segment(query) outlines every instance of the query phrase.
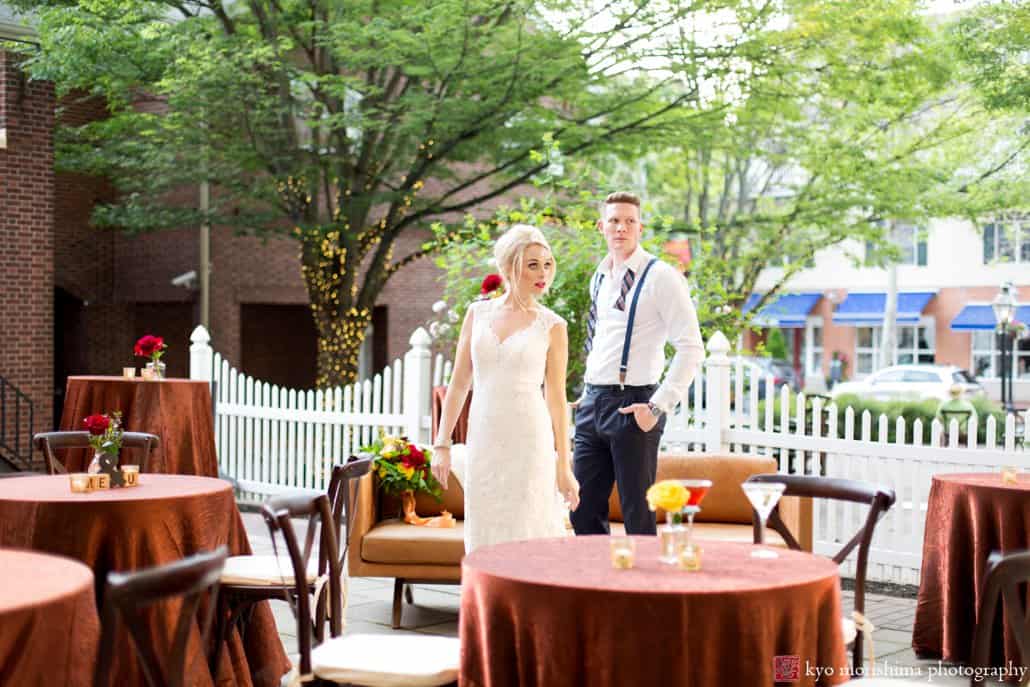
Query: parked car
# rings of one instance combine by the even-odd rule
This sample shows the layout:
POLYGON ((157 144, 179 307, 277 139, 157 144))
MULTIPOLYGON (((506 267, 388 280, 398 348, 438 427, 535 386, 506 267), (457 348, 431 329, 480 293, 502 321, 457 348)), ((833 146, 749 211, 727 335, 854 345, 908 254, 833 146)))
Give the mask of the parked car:
MULTIPOLYGON (((782 359, 777 359, 765 357, 749 357, 741 357, 745 364, 752 366, 751 380, 756 374, 758 378, 758 397, 762 399, 766 398, 766 384, 768 376, 773 376, 773 393, 779 393, 779 389, 785 384, 789 387, 792 392, 797 392, 800 388, 800 380, 795 370, 789 361, 782 359)), ((750 386, 745 381, 745 390, 750 386)))
POLYGON ((957 383, 963 388, 964 396, 968 398, 984 395, 984 389, 969 372, 955 366, 922 364, 924 365, 899 365, 885 368, 861 380, 837 383, 833 388, 831 394, 834 398, 844 394, 854 394, 882 401, 906 399, 935 399, 939 401, 947 400, 950 396, 950 388, 957 383))

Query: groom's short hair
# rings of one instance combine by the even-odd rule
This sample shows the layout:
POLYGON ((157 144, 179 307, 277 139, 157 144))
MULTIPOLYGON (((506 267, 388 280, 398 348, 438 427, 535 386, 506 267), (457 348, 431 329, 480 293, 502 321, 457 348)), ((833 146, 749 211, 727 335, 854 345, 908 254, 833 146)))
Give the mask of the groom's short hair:
POLYGON ((639 212, 641 206, 641 202, 639 197, 633 193, 622 191, 610 193, 602 203, 600 209, 602 218, 604 217, 605 207, 610 204, 621 203, 631 204, 637 207, 639 212))

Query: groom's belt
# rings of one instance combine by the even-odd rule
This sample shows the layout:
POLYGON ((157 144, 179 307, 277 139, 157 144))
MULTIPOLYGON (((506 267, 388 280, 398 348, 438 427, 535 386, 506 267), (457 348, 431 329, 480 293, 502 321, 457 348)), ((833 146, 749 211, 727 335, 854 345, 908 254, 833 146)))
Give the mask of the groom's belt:
POLYGON ((587 383, 585 387, 587 393, 612 392, 623 392, 646 391, 654 390, 659 385, 655 384, 636 386, 627 385, 623 386, 618 384, 606 385, 596 385, 587 383))

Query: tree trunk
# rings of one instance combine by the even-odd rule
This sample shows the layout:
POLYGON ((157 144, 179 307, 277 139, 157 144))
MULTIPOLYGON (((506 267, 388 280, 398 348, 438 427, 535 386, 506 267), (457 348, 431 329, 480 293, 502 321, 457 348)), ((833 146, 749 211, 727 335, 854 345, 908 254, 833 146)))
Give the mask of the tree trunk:
POLYGON ((315 316, 319 331, 318 344, 317 387, 322 389, 345 385, 357 381, 360 349, 372 320, 371 310, 350 309, 315 316))

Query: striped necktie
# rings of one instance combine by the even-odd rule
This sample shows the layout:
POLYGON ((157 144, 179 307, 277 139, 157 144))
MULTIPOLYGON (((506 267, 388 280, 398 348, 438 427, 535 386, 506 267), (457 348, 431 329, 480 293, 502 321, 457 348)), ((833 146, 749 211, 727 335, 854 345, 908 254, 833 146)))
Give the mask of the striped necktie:
POLYGON ((636 277, 633 271, 627 267, 622 283, 620 295, 615 304, 615 308, 624 312, 626 297, 632 286, 636 277))

